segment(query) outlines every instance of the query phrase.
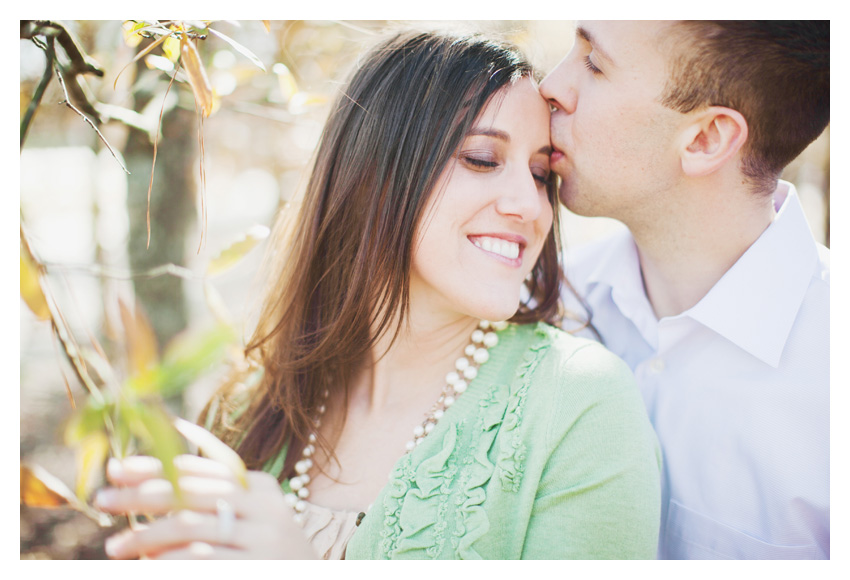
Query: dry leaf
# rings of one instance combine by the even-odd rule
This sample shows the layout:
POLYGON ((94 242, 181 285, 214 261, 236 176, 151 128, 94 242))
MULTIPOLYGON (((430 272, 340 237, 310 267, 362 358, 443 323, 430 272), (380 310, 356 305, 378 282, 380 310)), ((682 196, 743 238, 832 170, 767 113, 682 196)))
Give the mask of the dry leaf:
POLYGON ((208 31, 214 35, 220 38, 229 44, 237 51, 246 57, 258 67, 262 70, 267 71, 261 60, 252 52, 247 48, 219 31, 209 28, 208 31))
POLYGON ((265 239, 269 236, 270 231, 268 227, 260 225, 255 225, 248 230, 245 235, 220 252, 216 257, 211 260, 207 268, 207 276, 213 276, 219 274, 229 269, 237 263, 251 250, 261 241, 265 239))
POLYGON ((248 487, 247 478, 247 468, 238 454, 209 431, 200 426, 180 418, 175 418, 174 423, 175 428, 189 441, 195 445, 207 457, 228 467, 243 487, 248 487))
POLYGON ((26 466, 22 464, 20 468, 20 478, 21 490, 20 503, 32 507, 53 508, 67 506, 76 502, 73 494, 63 482, 43 469, 37 466, 26 466))
POLYGON ((76 445, 77 475, 76 494, 79 500, 84 502, 92 489, 93 483, 98 481, 95 476, 102 472, 109 449, 109 439, 103 431, 98 431, 85 437, 76 445))
POLYGON ((142 311, 141 306, 137 304, 135 309, 132 313, 125 303, 119 300, 119 306, 122 322, 124 326, 130 372, 135 375, 141 375, 150 368, 156 365, 158 358, 158 348, 156 336, 147 318, 142 311))
POLYGON ((187 74, 188 79, 193 91, 198 108, 202 111, 204 117, 208 117, 212 110, 213 103, 212 88, 202 63, 197 48, 193 42, 185 33, 181 39, 180 47, 181 55, 181 62, 187 74))
POLYGON ((41 320, 48 320, 51 316, 49 308, 40 284, 38 269, 25 249, 22 244, 21 249, 20 272, 21 296, 33 313, 41 320))

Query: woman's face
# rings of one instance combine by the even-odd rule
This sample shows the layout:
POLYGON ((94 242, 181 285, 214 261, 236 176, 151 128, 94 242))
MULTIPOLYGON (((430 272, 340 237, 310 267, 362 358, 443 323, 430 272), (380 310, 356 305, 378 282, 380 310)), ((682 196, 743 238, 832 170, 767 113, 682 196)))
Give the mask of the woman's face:
POLYGON ((431 314, 466 315, 488 320, 503 320, 511 317, 518 308, 522 283, 534 266, 553 222, 553 209, 545 189, 550 173, 549 108, 531 79, 525 78, 494 95, 444 170, 430 198, 418 230, 413 259, 410 291, 411 309, 423 304, 431 314))

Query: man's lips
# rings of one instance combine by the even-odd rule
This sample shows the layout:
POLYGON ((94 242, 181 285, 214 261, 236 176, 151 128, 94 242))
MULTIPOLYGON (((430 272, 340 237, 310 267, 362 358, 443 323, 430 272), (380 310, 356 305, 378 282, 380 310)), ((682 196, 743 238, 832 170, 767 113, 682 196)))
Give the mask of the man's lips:
POLYGON ((550 155, 550 165, 554 165, 558 163, 566 158, 565 154, 560 150, 554 147, 550 155))

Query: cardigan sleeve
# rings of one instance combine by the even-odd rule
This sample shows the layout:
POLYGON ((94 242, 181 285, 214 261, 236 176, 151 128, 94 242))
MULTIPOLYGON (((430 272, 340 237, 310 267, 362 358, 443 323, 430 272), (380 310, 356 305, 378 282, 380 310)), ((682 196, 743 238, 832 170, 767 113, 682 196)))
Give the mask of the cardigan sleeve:
POLYGON ((660 450, 630 370, 623 362, 598 344, 590 343, 575 351, 570 358, 549 371, 554 374, 556 382, 547 432, 551 453, 543 469, 533 505, 523 548, 523 559, 651 559, 656 557, 660 515, 660 450))

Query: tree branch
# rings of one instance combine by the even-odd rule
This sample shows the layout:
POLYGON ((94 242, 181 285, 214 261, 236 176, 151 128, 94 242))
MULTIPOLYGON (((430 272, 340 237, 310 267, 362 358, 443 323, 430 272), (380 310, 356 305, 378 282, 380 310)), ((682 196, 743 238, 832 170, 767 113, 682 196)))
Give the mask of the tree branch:
POLYGON ((119 164, 126 174, 130 175, 130 173, 117 153, 111 146, 93 122, 70 102, 66 86, 58 66, 57 64, 54 68, 66 99, 59 104, 64 104, 74 111, 86 121, 94 130, 98 136, 119 164))

